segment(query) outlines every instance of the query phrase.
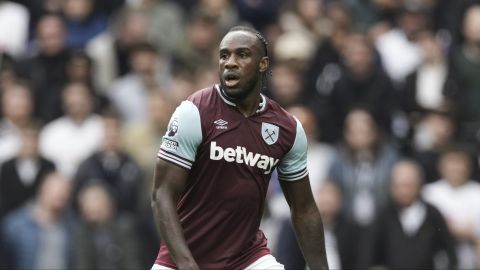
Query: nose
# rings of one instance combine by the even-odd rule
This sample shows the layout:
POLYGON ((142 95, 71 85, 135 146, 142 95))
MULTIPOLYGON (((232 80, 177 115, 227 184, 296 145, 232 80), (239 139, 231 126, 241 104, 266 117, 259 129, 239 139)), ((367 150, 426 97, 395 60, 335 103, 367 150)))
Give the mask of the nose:
POLYGON ((238 67, 237 60, 235 56, 235 55, 232 54, 230 57, 229 56, 225 63, 225 68, 230 69, 236 68, 238 67))

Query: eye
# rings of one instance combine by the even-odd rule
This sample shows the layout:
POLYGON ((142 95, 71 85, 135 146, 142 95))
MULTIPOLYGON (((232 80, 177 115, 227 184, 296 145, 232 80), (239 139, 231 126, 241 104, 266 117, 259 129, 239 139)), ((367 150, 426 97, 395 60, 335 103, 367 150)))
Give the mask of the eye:
POLYGON ((220 55, 220 59, 223 60, 229 59, 228 58, 228 54, 226 53, 221 53, 220 55))
POLYGON ((240 52, 242 53, 239 53, 240 58, 247 58, 248 56, 248 54, 244 52, 240 52))

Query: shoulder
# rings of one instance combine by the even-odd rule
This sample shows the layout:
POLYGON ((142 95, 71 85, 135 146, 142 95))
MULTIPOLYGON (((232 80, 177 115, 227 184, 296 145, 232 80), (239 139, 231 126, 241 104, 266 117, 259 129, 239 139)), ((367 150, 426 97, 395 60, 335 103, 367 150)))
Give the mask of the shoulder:
POLYGON ((266 121, 270 123, 278 126, 283 134, 295 140, 298 135, 304 134, 303 128, 300 122, 292 114, 287 111, 275 101, 269 98, 262 95, 265 99, 266 104, 264 110, 263 115, 266 121))
POLYGON ((66 117, 61 117, 46 124, 42 130, 41 133, 41 137, 49 136, 52 135, 56 134, 58 130, 62 130, 66 128, 68 124, 68 121, 66 117))
POLYGON ((3 225, 3 229, 6 230, 17 230, 23 227, 31 222, 31 215, 30 215, 32 210, 30 204, 26 204, 26 205, 19 209, 10 213, 5 217, 4 218, 3 225))
POLYGON ((215 101, 218 98, 216 85, 215 85, 195 91, 195 92, 186 99, 191 102, 198 107, 208 105, 215 101))

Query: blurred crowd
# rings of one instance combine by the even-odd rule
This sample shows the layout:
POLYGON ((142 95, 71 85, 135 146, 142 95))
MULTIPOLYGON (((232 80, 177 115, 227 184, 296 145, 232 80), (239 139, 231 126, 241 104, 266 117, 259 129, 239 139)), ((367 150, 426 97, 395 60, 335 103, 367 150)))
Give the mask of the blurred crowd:
MULTIPOLYGON (((230 27, 248 23, 266 36, 272 66, 266 94, 286 108, 301 121, 309 140, 308 166, 312 188, 324 222, 328 261, 332 269, 363 269, 381 267, 393 269, 475 269, 480 264, 480 1, 466 0, 119 0, 20 0, 10 1, 0 0, 0 269, 150 269, 158 250, 159 241, 150 207, 150 192, 157 151, 171 114, 180 101, 199 89, 211 86, 218 81, 218 42, 230 27)), ((287 269, 304 269, 305 265, 289 220, 289 212, 277 180, 272 179, 262 227, 269 239, 272 252, 287 269)))

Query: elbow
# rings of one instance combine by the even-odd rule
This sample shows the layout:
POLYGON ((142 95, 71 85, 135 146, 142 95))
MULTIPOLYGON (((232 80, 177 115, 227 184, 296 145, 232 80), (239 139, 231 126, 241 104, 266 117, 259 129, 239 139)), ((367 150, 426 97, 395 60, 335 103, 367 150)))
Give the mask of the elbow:
POLYGON ((159 193, 158 190, 153 190, 151 196, 151 201, 150 199, 151 207, 154 211, 155 210, 158 208, 159 201, 159 197, 160 197, 158 193, 159 193))

